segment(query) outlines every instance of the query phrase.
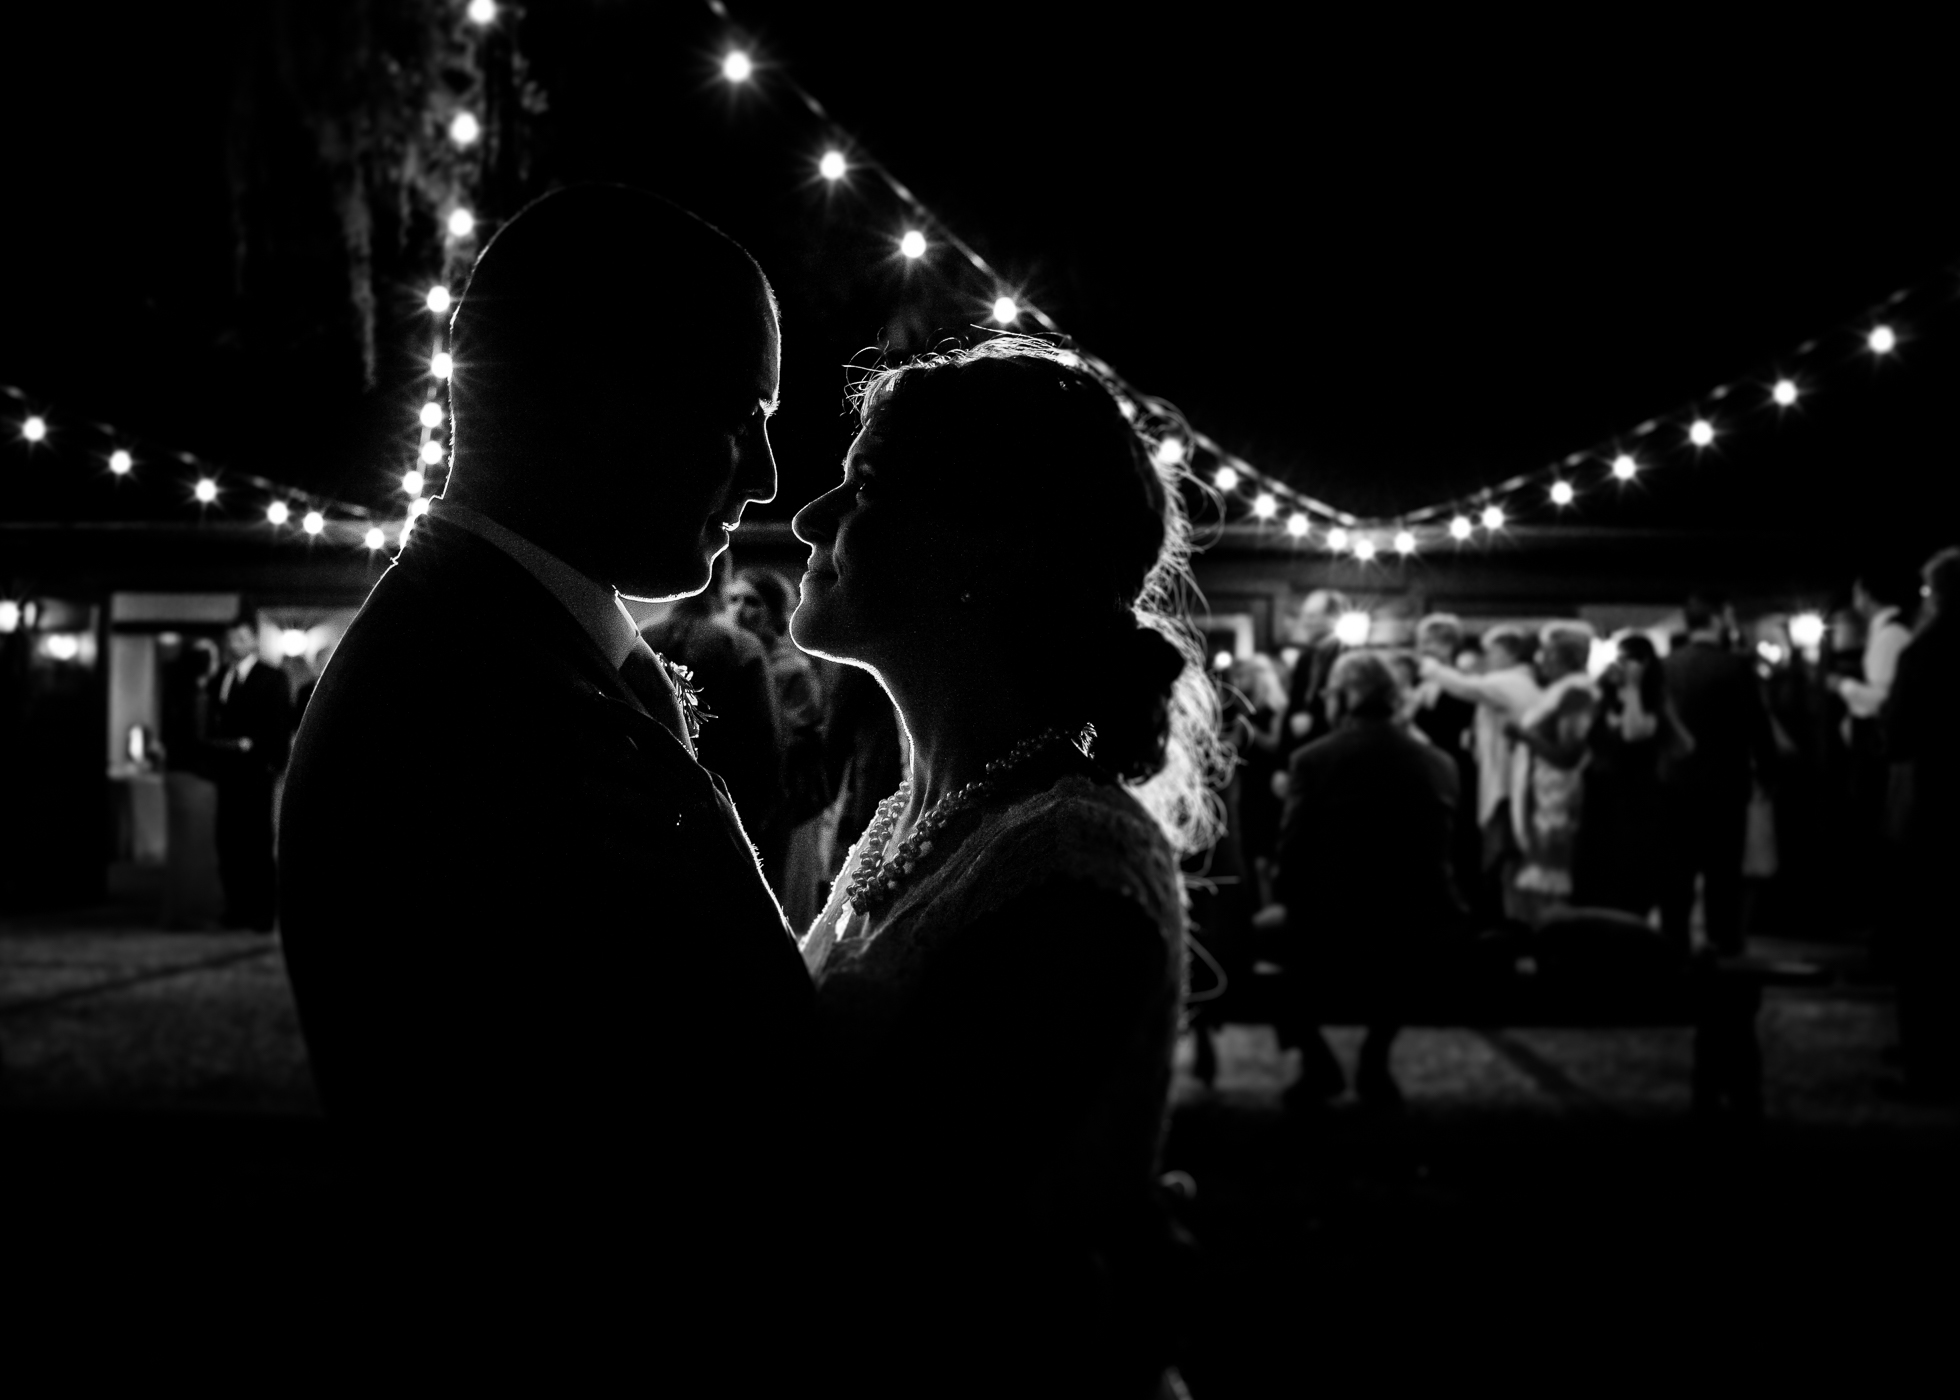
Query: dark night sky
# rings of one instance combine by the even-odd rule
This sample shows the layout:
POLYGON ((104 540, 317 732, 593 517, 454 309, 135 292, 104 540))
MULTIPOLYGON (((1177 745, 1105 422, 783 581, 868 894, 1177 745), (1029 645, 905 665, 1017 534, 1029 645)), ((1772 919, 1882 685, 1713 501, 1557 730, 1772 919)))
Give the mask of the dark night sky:
MULTIPOLYGON (((1839 12, 1827 29, 1771 10, 1737 16, 1591 9, 1559 18, 1430 17, 1387 7, 1195 6, 1161 20, 1134 6, 1023 3, 879 8, 807 1, 734 5, 762 59, 795 74, 892 171, 1089 346, 1225 444, 1316 495, 1363 514, 1407 510, 1582 448, 1839 325, 1900 285, 1937 278, 1960 252, 1944 79, 1932 37, 1871 11, 1839 12)), ((232 293, 223 141, 232 132, 237 10, 28 18, 4 21, 34 56, 4 101, 13 146, 0 377, 44 395, 53 409, 110 420, 272 476, 379 502, 396 463, 378 443, 415 401, 411 366, 385 366, 381 387, 359 395, 325 330, 289 315, 278 343, 254 337, 232 293)), ((754 90, 733 94, 712 78, 719 25, 702 5, 534 4, 521 39, 552 104, 539 132, 541 166, 557 176, 617 175, 670 191, 753 247, 785 294, 787 403, 778 434, 785 514, 830 476, 842 445, 839 364, 921 296, 878 243, 899 217, 865 187, 827 200, 806 176, 824 135, 765 67, 754 90)), ((1951 518, 1959 431, 1946 422, 1960 325, 1951 278, 1903 322, 1912 339, 1898 363, 1874 375, 1849 342, 1826 343, 1819 366, 1843 360, 1805 420, 1734 436, 1721 459, 1669 473, 1640 503, 1589 507, 1594 523, 1768 523, 1887 531, 1907 501, 1905 531, 1929 544, 1951 518), (1852 509, 1820 509, 1817 492, 1847 493, 1852 509)), ((288 308, 332 293, 324 276, 287 285, 288 308)))

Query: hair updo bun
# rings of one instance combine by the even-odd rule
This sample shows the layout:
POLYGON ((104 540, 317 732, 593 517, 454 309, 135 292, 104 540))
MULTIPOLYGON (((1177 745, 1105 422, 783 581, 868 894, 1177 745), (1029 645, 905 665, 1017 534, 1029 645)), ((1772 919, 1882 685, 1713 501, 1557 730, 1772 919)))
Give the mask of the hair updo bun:
POLYGON ((1189 472, 1154 452, 1145 434, 1186 431, 1163 405, 1124 405, 1114 388, 1070 352, 1029 336, 999 336, 970 349, 930 355, 866 375, 853 395, 859 417, 887 438, 916 448, 971 489, 961 524, 1003 561, 999 616, 1011 628, 1039 611, 1090 622, 1084 633, 1044 673, 1033 698, 1058 727, 1096 726, 1092 758, 1128 785, 1179 851, 1208 847, 1222 825, 1217 794, 1230 765, 1218 731, 1216 694, 1203 668, 1203 652, 1188 613, 1196 590, 1188 567, 1189 529, 1180 494, 1189 472))

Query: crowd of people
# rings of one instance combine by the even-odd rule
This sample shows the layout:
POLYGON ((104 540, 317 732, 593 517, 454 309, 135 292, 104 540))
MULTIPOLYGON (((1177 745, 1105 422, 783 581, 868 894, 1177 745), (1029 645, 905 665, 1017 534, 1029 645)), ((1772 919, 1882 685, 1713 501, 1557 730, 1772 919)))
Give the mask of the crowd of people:
MULTIPOLYGON (((1960 713, 1940 606, 1960 569, 1960 551, 1932 558, 1917 578, 1871 570, 1820 636, 1794 639, 1780 617, 1745 630, 1720 597, 1690 596, 1671 634, 1627 630, 1602 642, 1585 622, 1561 619, 1533 629, 1501 622, 1475 632, 1453 614, 1433 613, 1415 624, 1412 648, 1350 645, 1336 631, 1351 602, 1329 589, 1307 595, 1291 649, 1233 657, 1218 675, 1240 767, 1227 793, 1229 836, 1200 866, 1212 879, 1201 917, 1229 958, 1262 944, 1254 926, 1284 930, 1273 950, 1313 961, 1319 977, 1393 976, 1409 950, 1462 934, 1517 929, 1596 910, 1652 925, 1677 958, 1742 955, 1750 926, 1796 935, 1868 939, 1882 968, 1917 988, 1926 1010, 1903 1013, 1900 1058, 1912 1083, 1950 1083, 1953 1054, 1945 1041, 1948 944, 1933 886, 1941 850, 1952 848, 1951 737, 1931 715, 1960 713)), ((1343 1087, 1338 1069, 1309 1027, 1295 1037, 1310 1051, 1303 1092, 1326 1096, 1343 1087)), ((1390 1031, 1370 1038, 1355 1085, 1365 1095, 1394 1096, 1385 1064, 1390 1031)))

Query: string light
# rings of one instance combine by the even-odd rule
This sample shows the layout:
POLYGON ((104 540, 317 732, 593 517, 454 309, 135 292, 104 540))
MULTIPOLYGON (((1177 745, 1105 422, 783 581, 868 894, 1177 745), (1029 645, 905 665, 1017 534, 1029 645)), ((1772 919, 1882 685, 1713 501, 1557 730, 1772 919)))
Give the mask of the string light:
POLYGON ((1470 520, 1461 514, 1451 518, 1448 528, 1448 532, 1452 538, 1461 541, 1469 539, 1473 528, 1470 520))
POLYGON ((20 604, 10 599, 0 599, 0 634, 9 634, 15 632, 21 624, 22 612, 20 604))
POLYGON ((1413 532, 1405 529, 1397 532, 1393 539, 1393 547, 1399 555, 1407 556, 1412 554, 1416 551, 1417 545, 1416 537, 1413 532))
POLYGON ((1270 492, 1261 492, 1256 497, 1252 505, 1253 515, 1262 520, 1270 519, 1277 513, 1278 507, 1277 497, 1270 492))
POLYGON ((996 299, 993 306, 993 319, 1001 325, 1009 325, 1019 316, 1019 308, 1011 297, 1003 296, 996 299))
POLYGON ((844 178, 848 168, 846 159, 840 151, 833 149, 825 152, 819 162, 819 173, 827 181, 835 182, 844 178))
POLYGON ((117 449, 110 454, 108 461, 109 470, 114 474, 119 476, 126 475, 133 470, 134 462, 131 453, 123 449, 117 449))
POLYGON ((447 352, 438 352, 432 356, 430 364, 431 372, 436 378, 443 379, 449 378, 453 372, 454 364, 452 355, 447 352))
POLYGON ((438 440, 432 439, 422 444, 420 451, 421 459, 425 465, 433 466, 437 465, 442 461, 444 449, 442 443, 438 440))
POLYGON ((1575 497, 1575 491, 1570 483, 1560 479, 1554 483, 1550 489, 1550 498, 1554 504, 1562 507, 1571 505, 1575 497))
POLYGON ((266 517, 269 523, 275 526, 279 526, 285 524, 289 517, 290 513, 289 507, 282 501, 275 500, 269 504, 266 510, 266 517))
POLYGON ((923 234, 916 230, 907 230, 900 239, 900 251, 908 259, 920 259, 926 251, 926 241, 923 234))
POLYGON ((445 313, 452 304, 452 297, 448 287, 441 285, 435 285, 426 294, 425 303, 429 311, 436 314, 445 313))
POLYGON ((721 71, 724 78, 731 83, 739 84, 748 80, 753 75, 753 64, 748 54, 742 50, 736 49, 729 52, 724 58, 721 65, 721 71))
POLYGON ((1480 518, 1482 526, 1488 531, 1497 531, 1503 527, 1506 519, 1505 512, 1498 506, 1494 504, 1486 507, 1482 512, 1480 518))
POLYGON ((310 510, 304 516, 302 522, 302 529, 309 535, 317 536, 323 532, 325 524, 325 518, 322 512, 315 510, 310 510))
POLYGON ((1620 453, 1614 458, 1611 467, 1612 474, 1622 482, 1631 481, 1639 470, 1637 461, 1630 454, 1620 453))
POLYGON ((476 116, 468 111, 461 111, 455 116, 449 125, 448 132, 450 138, 458 147, 467 147, 475 143, 482 135, 481 126, 476 116))
POLYGON ((443 419, 443 411, 437 402, 433 400, 424 403, 420 411, 419 416, 421 424, 426 428, 435 429, 441 426, 443 419))
POLYGON ((470 0, 466 13, 469 19, 480 26, 488 26, 495 21, 498 11, 494 0, 470 0))
POLYGON ((418 497, 410 502, 408 509, 408 518, 411 522, 419 518, 428 511, 431 503, 428 497, 418 497))
POLYGON ((1167 436, 1158 442, 1153 455, 1158 464, 1165 466, 1176 466, 1184 461, 1188 450, 1183 440, 1175 436, 1167 436))
POLYGON ((1358 561, 1365 563, 1373 561, 1377 553, 1377 547, 1372 539, 1364 537, 1355 542, 1353 552, 1358 561))
POLYGON ((1343 645, 1349 647, 1358 647, 1366 645, 1372 632, 1372 619, 1367 612, 1356 610, 1342 613, 1336 621, 1334 632, 1337 640, 1343 645))
POLYGON ((1688 433, 1688 440, 1698 448, 1705 448, 1713 442, 1715 435, 1714 425, 1706 419, 1698 418, 1690 426, 1688 433))
POLYGON ((1328 530, 1326 537, 1326 543, 1329 550, 1335 553, 1345 552, 1349 548, 1350 539, 1348 530, 1342 527, 1336 526, 1328 530))
POLYGON ((215 481, 208 477, 198 479, 193 489, 194 499, 203 504, 212 504, 218 497, 218 488, 215 481))
POLYGON ((403 491, 412 498, 420 496, 425 484, 424 474, 419 470, 412 469, 404 473, 401 484, 403 491))
POLYGON ((369 551, 381 549, 385 542, 385 534, 379 527, 370 527, 364 534, 364 544, 369 551))
POLYGON ((1772 400, 1781 407, 1789 407, 1795 403, 1799 394, 1798 387, 1794 381, 1786 377, 1777 380, 1771 390, 1772 400))
POLYGON ((30 415, 21 423, 20 436, 30 443, 38 443, 45 440, 49 431, 47 421, 39 415, 30 415))
POLYGON ((1303 539, 1310 533, 1310 521, 1304 513, 1296 511, 1289 514, 1285 523, 1287 534, 1296 540, 1303 539))
POLYGON ((1240 474, 1234 467, 1227 465, 1218 468, 1213 475, 1214 484, 1219 490, 1229 492, 1236 488, 1240 480, 1240 474))
POLYGON ((1867 345, 1873 354, 1883 356, 1893 351, 1897 344, 1897 335, 1891 326, 1880 324, 1871 329, 1867 337, 1867 345))
POLYGON ((1213 670, 1223 672, 1229 670, 1233 661, 1233 654, 1228 650, 1222 649, 1213 654, 1211 662, 1213 670))
POLYGON ((458 239, 469 238, 475 230, 476 222, 474 215, 466 208, 458 207, 450 213, 446 222, 446 226, 451 237, 458 239))
POLYGON ((1813 612, 1803 612, 1791 617, 1788 624, 1788 631, 1793 644, 1806 651, 1814 651, 1822 644, 1826 631, 1826 621, 1820 614, 1813 612))

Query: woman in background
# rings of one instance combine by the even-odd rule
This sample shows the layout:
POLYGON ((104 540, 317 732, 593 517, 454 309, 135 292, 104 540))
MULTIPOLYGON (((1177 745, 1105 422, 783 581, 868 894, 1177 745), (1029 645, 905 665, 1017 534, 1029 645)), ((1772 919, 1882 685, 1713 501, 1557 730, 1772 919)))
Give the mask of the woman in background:
POLYGON ((1540 633, 1539 671, 1544 687, 1536 702, 1506 729, 1517 745, 1514 760, 1514 826, 1523 857, 1515 882, 1527 921, 1537 923, 1552 907, 1573 903, 1573 863, 1582 810, 1583 770, 1599 694, 1588 673, 1594 631, 1584 622, 1562 621, 1547 624, 1540 633))
POLYGON ((1644 917, 1658 906, 1664 831, 1661 798, 1662 770, 1692 749, 1692 741, 1675 713, 1656 648, 1646 635, 1630 632, 1617 640, 1616 659, 1601 679, 1597 711, 1588 739, 1582 808, 1573 858, 1573 899, 1582 906, 1613 908, 1644 917))
POLYGON ((796 928, 798 911, 805 922, 815 909, 817 831, 809 825, 830 800, 823 762, 823 714, 813 662, 788 639, 788 617, 796 598, 791 584, 774 570, 751 566, 737 572, 726 593, 737 624, 761 643, 776 717, 784 799, 754 835, 767 879, 796 928))

